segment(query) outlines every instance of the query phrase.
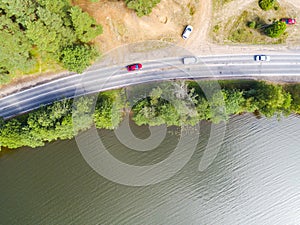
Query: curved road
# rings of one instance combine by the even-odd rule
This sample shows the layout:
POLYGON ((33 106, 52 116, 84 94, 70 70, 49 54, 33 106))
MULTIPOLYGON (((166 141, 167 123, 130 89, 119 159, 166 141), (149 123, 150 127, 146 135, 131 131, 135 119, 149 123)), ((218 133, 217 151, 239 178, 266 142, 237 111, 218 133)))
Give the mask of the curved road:
POLYGON ((108 90, 136 84, 157 81, 176 79, 189 79, 214 78, 218 79, 227 78, 270 76, 300 76, 300 54, 278 54, 271 55, 271 62, 255 62, 252 55, 237 55, 215 56, 198 57, 198 63, 191 65, 183 65, 181 57, 168 58, 155 61, 140 61, 143 65, 143 69, 139 71, 127 72, 125 65, 112 66, 85 72, 86 73, 74 75, 60 79, 41 85, 4 97, 0 99, 0 116, 5 119, 10 118, 37 108, 41 105, 45 105, 57 100, 108 90))

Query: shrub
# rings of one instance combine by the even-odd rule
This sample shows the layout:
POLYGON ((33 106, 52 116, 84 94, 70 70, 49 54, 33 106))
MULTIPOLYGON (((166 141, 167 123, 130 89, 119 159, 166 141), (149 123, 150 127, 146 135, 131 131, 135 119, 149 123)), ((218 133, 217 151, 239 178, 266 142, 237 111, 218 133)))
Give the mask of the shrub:
POLYGON ((139 17, 141 17, 145 15, 149 15, 152 11, 152 8, 156 6, 160 1, 161 0, 125 0, 125 2, 128 8, 130 9, 134 9, 139 17))
POLYGON ((260 8, 266 11, 272 9, 274 7, 275 1, 276 0, 259 0, 258 5, 259 3, 260 8))
POLYGON ((196 12, 196 9, 194 5, 191 5, 189 2, 188 7, 190 11, 189 13, 192 17, 196 12))
POLYGON ((278 2, 275 2, 274 6, 274 10, 277 11, 279 10, 280 6, 278 2))
POLYGON ((275 38, 279 37, 280 36, 285 32, 286 28, 286 23, 284 22, 278 21, 274 23, 265 29, 265 34, 270 37, 275 38))
POLYGON ((218 24, 213 27, 213 32, 218 32, 220 29, 220 25, 218 24))
POLYGON ((254 21, 252 21, 248 23, 248 27, 253 29, 256 28, 256 22, 254 21))

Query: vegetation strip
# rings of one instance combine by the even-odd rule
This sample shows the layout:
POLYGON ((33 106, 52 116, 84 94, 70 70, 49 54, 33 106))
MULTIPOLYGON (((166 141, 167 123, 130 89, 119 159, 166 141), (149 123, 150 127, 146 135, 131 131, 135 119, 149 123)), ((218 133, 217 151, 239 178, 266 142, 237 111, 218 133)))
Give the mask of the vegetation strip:
MULTIPOLYGON (((170 83, 162 83, 151 89, 146 93, 146 97, 136 103, 131 110, 133 112, 132 119, 138 125, 147 125, 154 126, 164 124, 168 126, 194 125, 203 119, 215 123, 228 120, 231 115, 245 113, 253 113, 267 117, 287 115, 294 113, 300 113, 300 84, 284 85, 268 84, 264 82, 250 81, 220 81, 221 92, 216 92, 208 101, 196 82, 186 81, 177 81, 170 83), (214 110, 216 109, 226 109, 224 110, 214 110)), ((57 102, 26 114, 6 121, 0 120, 0 146, 12 149, 24 146, 35 147, 42 146, 46 143, 60 139, 70 139, 80 132, 90 128, 94 123, 97 128, 111 129, 115 129, 122 120, 129 104, 125 97, 125 89, 121 89, 100 93, 97 100, 90 96, 81 97, 73 103, 73 100, 65 100, 57 102), (80 122, 80 124, 73 124, 73 118, 80 122), (95 108, 94 101, 96 102, 95 108)))

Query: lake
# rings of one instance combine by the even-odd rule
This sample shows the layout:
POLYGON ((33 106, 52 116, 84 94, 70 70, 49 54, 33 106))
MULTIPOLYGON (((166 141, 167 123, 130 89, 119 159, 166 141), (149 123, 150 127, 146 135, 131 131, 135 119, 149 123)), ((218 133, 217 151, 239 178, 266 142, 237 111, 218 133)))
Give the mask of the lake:
MULTIPOLYGON (((168 179, 158 181, 164 171, 151 176, 150 185, 125 185, 110 180, 93 170, 83 157, 75 139, 50 143, 44 147, 35 149, 23 148, 0 156, 0 225, 23 224, 150 224, 210 224, 215 225, 220 224, 300 224, 300 117, 293 115, 279 120, 275 119, 257 118, 250 114, 246 114, 232 117, 226 126, 225 136, 215 158, 204 170, 199 171, 199 163, 204 156, 210 136, 211 125, 201 121, 196 148, 192 152, 182 152, 190 155, 190 160, 168 179)), ((159 129, 166 130, 165 138, 154 150, 142 152, 131 150, 122 144, 112 131, 99 130, 98 134, 106 148, 114 158, 136 168, 157 164, 171 156, 179 141, 180 129, 160 127, 155 132, 159 133, 159 129)), ((145 139, 151 134, 146 126, 139 127, 131 125, 131 129, 137 138, 145 139)), ((188 141, 196 141, 192 138, 186 138, 183 146, 189 146, 188 141)), ((137 182, 132 178, 124 172, 124 176, 129 176, 128 182, 137 182)), ((111 166, 110 172, 118 171, 117 167, 111 166)))

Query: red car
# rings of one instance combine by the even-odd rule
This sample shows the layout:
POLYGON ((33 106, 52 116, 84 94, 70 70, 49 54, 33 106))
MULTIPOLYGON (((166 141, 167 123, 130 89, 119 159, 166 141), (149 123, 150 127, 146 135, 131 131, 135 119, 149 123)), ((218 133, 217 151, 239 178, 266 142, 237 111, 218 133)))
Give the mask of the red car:
POLYGON ((127 68, 128 71, 132 71, 139 70, 142 68, 142 64, 138 63, 136 64, 128 65, 127 68))
POLYGON ((286 23, 288 25, 296 24, 296 19, 290 18, 285 18, 281 19, 281 21, 286 23))

